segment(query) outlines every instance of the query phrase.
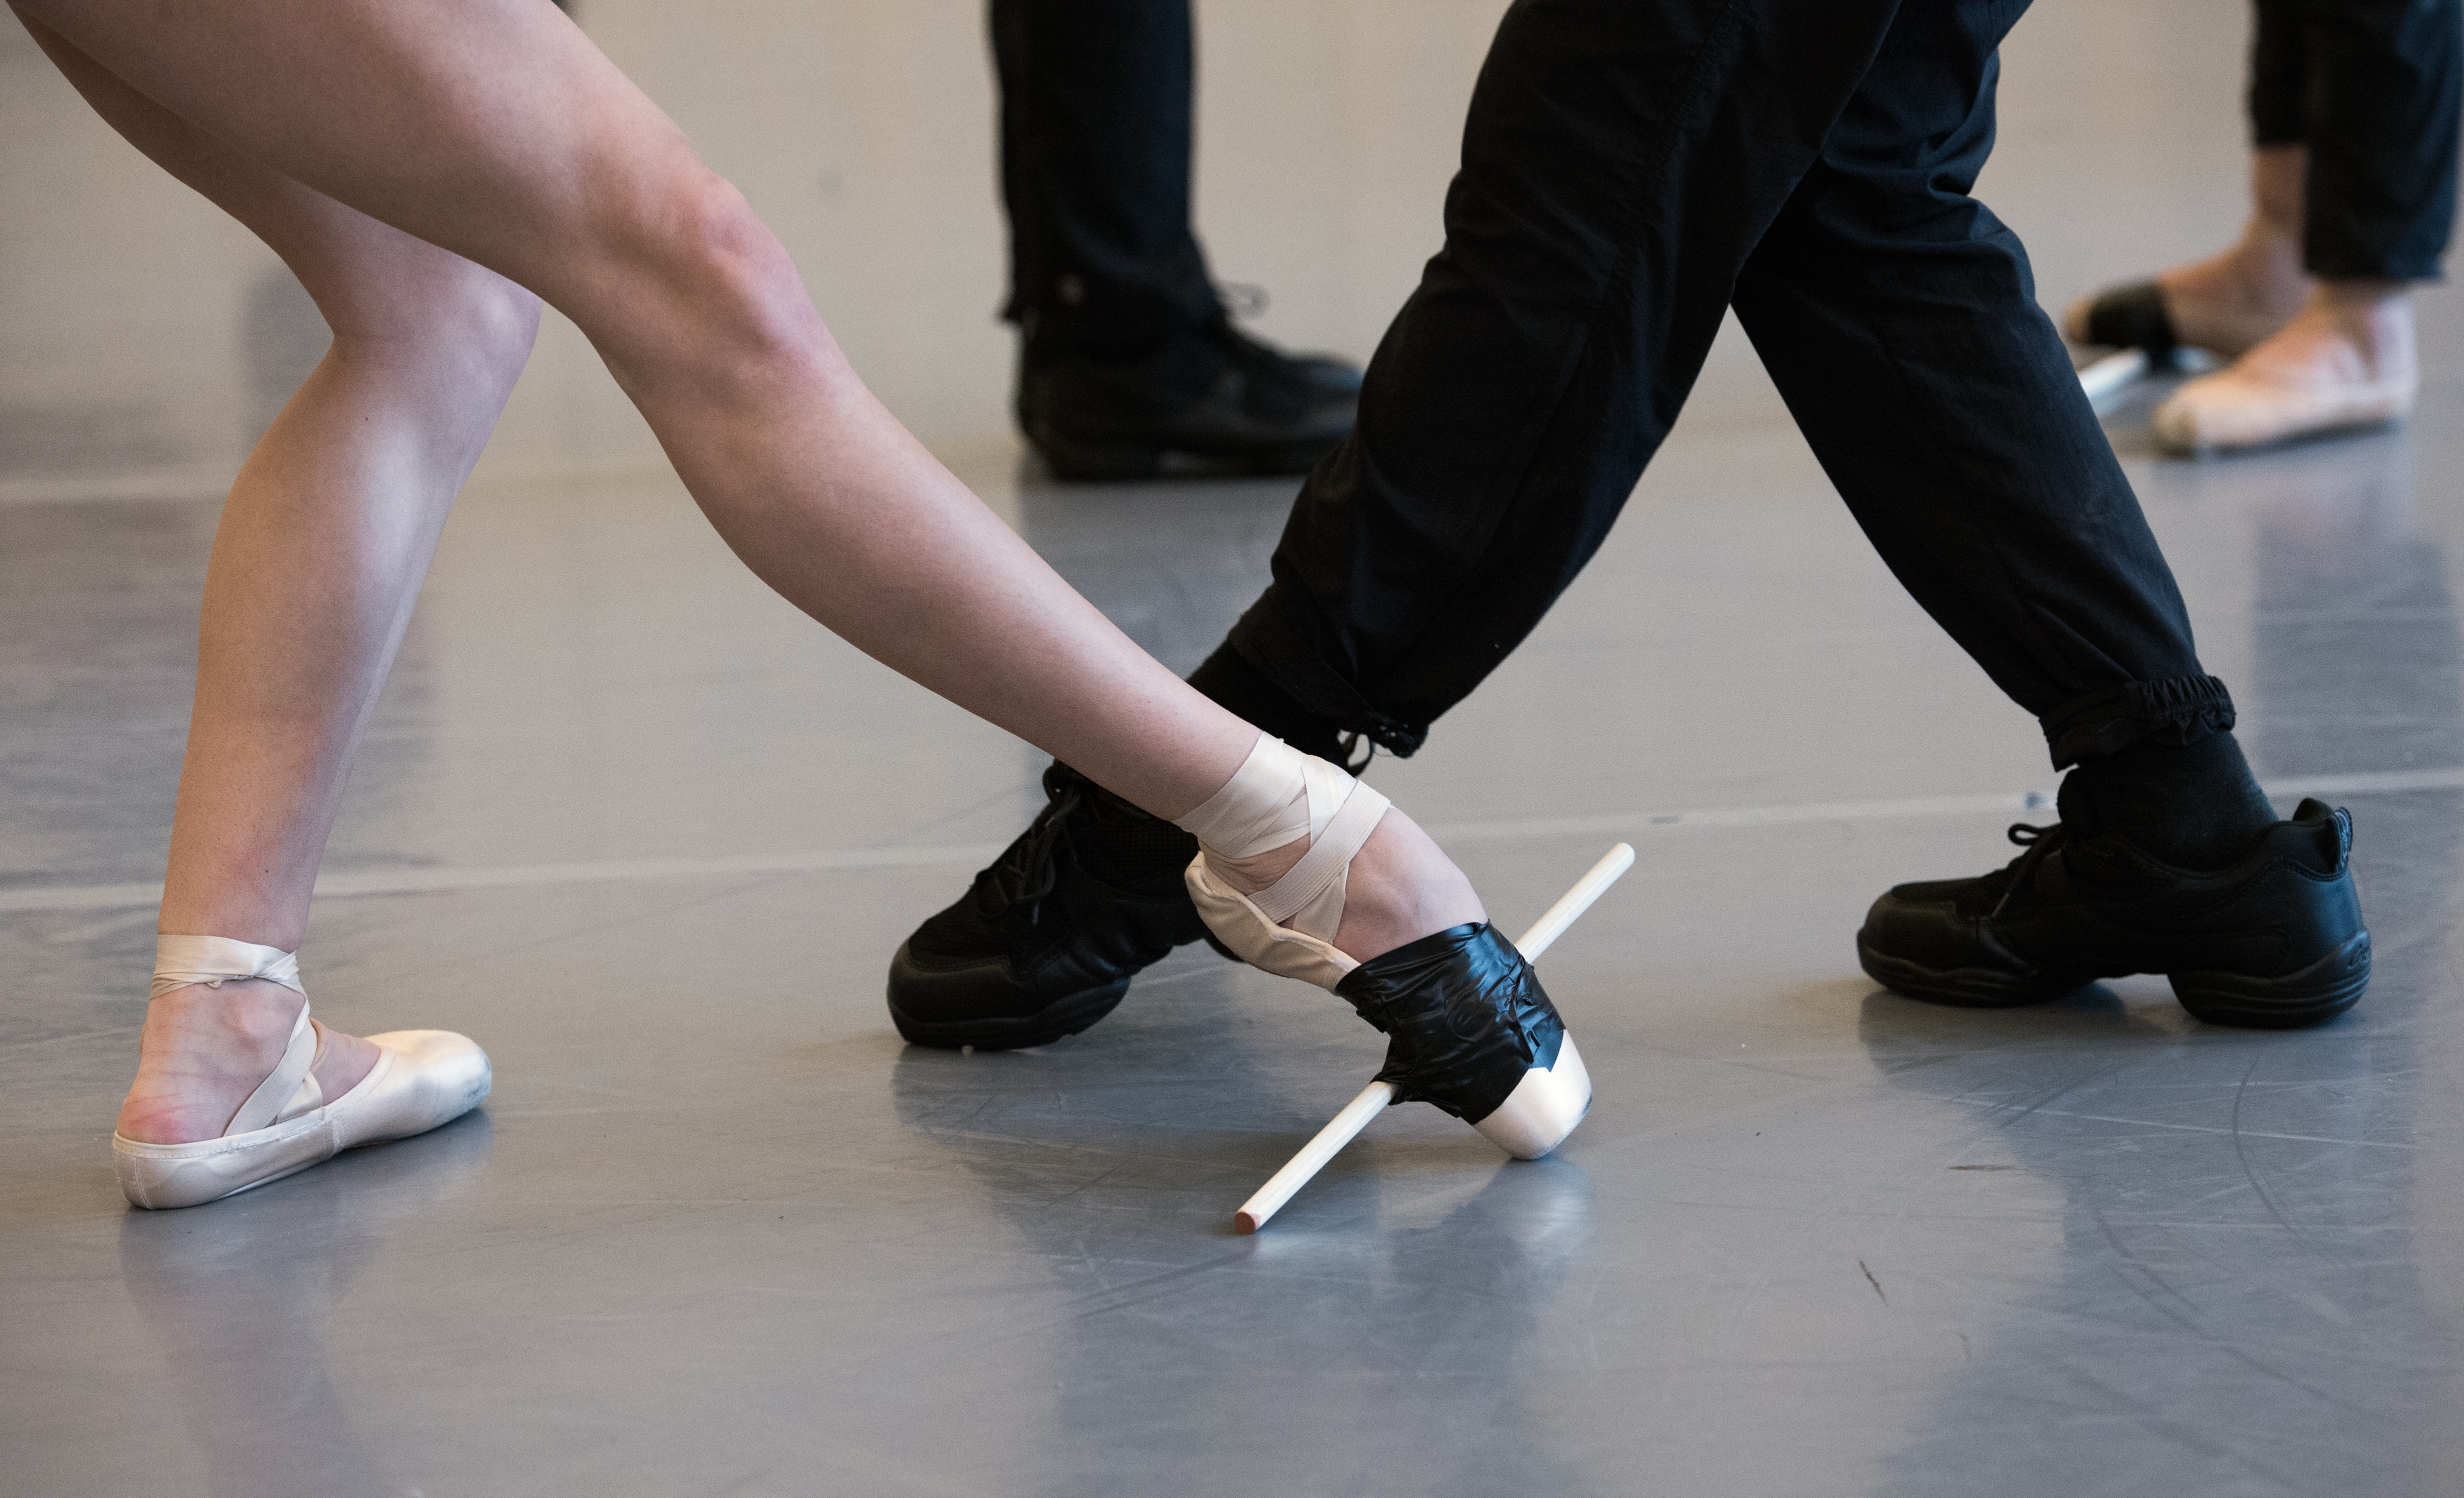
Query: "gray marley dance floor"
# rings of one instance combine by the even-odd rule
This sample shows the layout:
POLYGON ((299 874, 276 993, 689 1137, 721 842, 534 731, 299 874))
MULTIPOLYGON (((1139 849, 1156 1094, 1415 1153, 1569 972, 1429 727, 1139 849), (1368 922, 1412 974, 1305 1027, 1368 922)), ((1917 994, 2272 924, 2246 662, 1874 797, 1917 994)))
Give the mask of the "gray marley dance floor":
MULTIPOLYGON (((2464 1487, 2464 1030, 2455 963, 2463 786, 2464 300, 2424 297, 2429 388, 2410 430, 2195 465, 2153 457, 2143 388, 2108 415, 2266 782, 2350 805, 2379 976, 2358 1011, 2309 1034, 2201 1028, 2151 980, 2006 1014, 1928 1007, 1874 989, 1850 936, 1882 886, 1993 867, 2050 774, 2035 732, 1922 616, 1870 554, 1733 334, 1607 550, 1526 648, 1380 784, 1443 838, 1513 929, 1619 837, 1641 861, 1542 965, 1599 1083, 1592 1118, 1557 1158, 1519 1165, 1425 1107, 1388 1115, 1258 1238, 1232 1235, 1231 1209, 1374 1070, 1380 1041, 1331 997, 1184 950, 1090 1032, 1034 1053, 967 1056, 902 1046, 881 1007, 887 958, 1035 808, 1040 757, 854 655, 761 589, 709 534, 570 328, 556 323, 454 524, 354 780, 303 961, 320 1014, 349 1028, 456 1027, 492 1051, 497 1090, 480 1113, 217 1206, 156 1216, 122 1206, 105 1143, 134 1056, 216 495, 319 341, 313 318, 274 262, 101 130, 19 37, 0 44, 0 1461, 9 1495, 1401 1494, 2416 1495, 2464 1487)), ((1256 591, 1293 483, 1216 479, 1107 490, 1044 484, 1008 441, 988 98, 975 4, 729 9, 584 0, 583 21, 780 226, 861 370, 1031 540, 1150 648, 1185 670, 1256 591)), ((1456 121, 1497 0, 1205 5, 1201 227, 1225 276, 1270 286, 1269 336, 1364 356, 1430 249, 1456 121)), ((2002 150, 1982 189, 2033 242, 2047 302, 2220 243, 2239 219, 2242 8, 2233 0, 2048 0, 2011 44, 2002 150)))

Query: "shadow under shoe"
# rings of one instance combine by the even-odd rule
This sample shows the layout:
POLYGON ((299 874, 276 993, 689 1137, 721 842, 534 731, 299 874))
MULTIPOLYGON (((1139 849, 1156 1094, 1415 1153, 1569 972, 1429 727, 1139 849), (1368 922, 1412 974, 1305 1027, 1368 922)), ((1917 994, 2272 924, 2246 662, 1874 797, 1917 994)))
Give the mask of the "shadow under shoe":
POLYGON ((2063 823, 2046 828, 2014 824, 2009 836, 2027 851, 2001 870, 1976 878, 1896 886, 1875 902, 1857 939, 1860 964, 1877 982, 1909 997, 1944 1003, 1994 1008, 2049 1000, 2096 980, 2145 973, 2166 975, 2183 1006, 2204 1023, 2281 1029, 2321 1023, 2353 1006, 2368 984, 2370 947, 2350 872, 2351 823, 2347 811, 2305 799, 2291 821, 2273 824, 2231 866, 2213 872, 2177 870, 2148 856, 2117 833, 2063 823))
POLYGON ((1071 480, 1128 480, 1155 476, 1169 454, 1182 454, 1265 474, 1304 474, 1349 433, 1356 414, 1360 373, 1351 365, 1324 357, 1287 355, 1221 322, 1176 339, 1139 356, 1116 359, 1079 353, 1045 355, 1030 350, 1022 360, 1017 404, 1020 426, 1056 476, 1071 480))
POLYGON ((1395 1087, 1397 1102, 1424 1101, 1466 1122, 1519 1158, 1538 1158, 1563 1141, 1588 1110, 1592 1088, 1574 1046, 1530 965, 1492 925, 1485 922, 1456 926, 1361 962, 1333 990, 1391 1041, 1385 1063, 1375 1079, 1395 1087))
POLYGON ((896 952, 889 973, 888 1004, 898 1032, 913 1044, 944 1047, 1016 1048, 1047 1044, 1090 1026, 1119 1003, 1135 973, 1206 933, 1188 895, 1181 872, 1197 852, 1197 839, 1104 790, 1058 760, 1044 773, 1047 804, 1026 830, 976 879, 966 895, 924 922, 896 952))

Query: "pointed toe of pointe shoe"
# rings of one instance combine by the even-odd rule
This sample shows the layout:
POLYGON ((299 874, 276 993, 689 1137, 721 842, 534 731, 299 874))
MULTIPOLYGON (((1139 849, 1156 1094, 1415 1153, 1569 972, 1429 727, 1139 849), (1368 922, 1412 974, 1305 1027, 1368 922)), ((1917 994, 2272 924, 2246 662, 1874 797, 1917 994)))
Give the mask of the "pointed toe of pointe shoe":
POLYGON ((487 1098, 493 1071, 483 1049, 464 1035, 433 1030, 402 1031, 366 1037, 380 1051, 367 1075, 341 1097, 325 1102, 309 1073, 317 1046, 304 1003, 285 1061, 233 1118, 234 1127, 220 1137, 185 1144, 148 1143, 113 1135, 114 1163, 121 1188, 132 1204, 156 1210, 198 1205, 282 1179, 357 1146, 415 1135, 458 1118, 487 1098), (242 1129, 258 1098, 287 1098, 268 1123, 242 1129))
POLYGON ((1560 1029, 1559 1049, 1551 1066, 1531 1066, 1503 1104, 1472 1126, 1514 1158, 1534 1161, 1556 1149, 1584 1119, 1593 1099, 1592 1084, 1573 1037, 1560 1029))
POLYGON ((1527 960, 1491 925, 1483 923, 1459 926, 1406 944, 1358 965, 1334 989, 1389 1040, 1388 1058, 1377 1078, 1395 1086, 1397 1101, 1425 1101, 1465 1121, 1515 1158, 1539 1159, 1558 1147, 1583 1119, 1592 1101, 1592 1085, 1578 1050, 1527 960))
POLYGON ((2180 456, 2225 452, 2343 431, 2369 429, 2403 419, 2413 407, 2417 382, 2406 378, 2293 387, 2264 383, 2229 369, 2186 383, 2154 411, 2150 430, 2161 449, 2180 456))

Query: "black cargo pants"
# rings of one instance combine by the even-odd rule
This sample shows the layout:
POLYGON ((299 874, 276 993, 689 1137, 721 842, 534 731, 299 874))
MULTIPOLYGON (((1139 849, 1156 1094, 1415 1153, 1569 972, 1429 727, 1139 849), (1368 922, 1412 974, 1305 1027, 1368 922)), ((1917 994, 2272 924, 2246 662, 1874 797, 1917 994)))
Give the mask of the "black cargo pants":
POLYGON ((1681 408, 1730 304, 1854 517, 1910 592, 2012 697, 2041 720, 2057 767, 2150 739, 2187 743, 2233 721, 2224 684, 2202 672, 2177 586, 2034 290, 2022 245, 1969 190, 1991 145, 1998 46, 2025 0, 1517 0, 1505 18, 1478 81, 1445 212, 1446 240, 1370 363, 1357 430, 1306 482, 1274 557, 1272 585, 1234 628, 1229 645, 1311 720, 1406 754, 1525 637, 1596 549, 1681 408))
POLYGON ((1191 221, 1195 63, 1191 0, 989 0, 988 20, 1000 86, 1001 187, 1010 228, 1011 285, 1004 312, 1040 353, 1127 357, 1221 319, 1224 314, 1191 221))
POLYGON ((2309 154, 2305 197, 2304 260, 2312 275, 2339 278, 2433 279, 2449 241, 2456 204, 2460 115, 2464 115, 2464 4, 2456 0, 2258 0, 2249 99, 2255 144, 2306 144, 2309 154))

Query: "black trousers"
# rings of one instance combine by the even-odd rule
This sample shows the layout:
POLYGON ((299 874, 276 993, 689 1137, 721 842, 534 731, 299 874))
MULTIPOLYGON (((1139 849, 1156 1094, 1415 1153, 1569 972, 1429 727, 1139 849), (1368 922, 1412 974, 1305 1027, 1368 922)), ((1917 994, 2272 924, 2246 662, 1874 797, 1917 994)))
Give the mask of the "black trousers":
POLYGON ((1677 414, 1731 302, 1811 445, 1865 532, 1910 592, 2044 728, 2057 768, 2148 739, 2187 743, 2233 721, 2227 691, 2201 669, 2176 584, 2035 292, 2022 245, 1969 190, 1991 145, 1998 44, 2026 0, 1517 0, 1505 18, 1478 81, 1446 212, 1446 240, 1370 363, 1356 432, 1307 480, 1273 559, 1273 584, 1235 628, 1229 646, 1312 721, 1406 754, 1523 639, 1595 552, 1677 414))
POLYGON ((1194 43, 1190 0, 990 0, 989 19, 1001 99, 1001 180, 1011 232, 1011 290, 1004 313, 1039 351, 1130 354, 1221 318, 1221 304, 1191 225, 1194 43))
POLYGON ((2249 101, 2255 144, 2306 144, 2309 153, 2303 246, 2306 268, 2320 277, 2431 279, 2449 241, 2456 205, 2460 111, 2464 113, 2464 0, 2258 0, 2249 101))

